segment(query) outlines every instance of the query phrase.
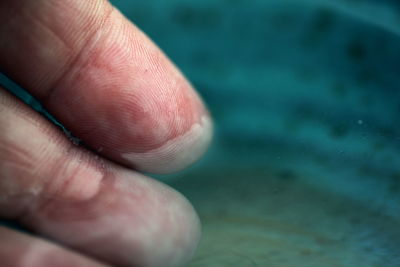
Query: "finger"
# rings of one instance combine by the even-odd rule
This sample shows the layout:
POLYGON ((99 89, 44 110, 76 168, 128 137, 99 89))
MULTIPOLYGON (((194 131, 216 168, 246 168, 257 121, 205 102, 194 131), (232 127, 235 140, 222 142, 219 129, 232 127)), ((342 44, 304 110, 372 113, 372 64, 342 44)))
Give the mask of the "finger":
POLYGON ((100 267, 104 265, 65 248, 61 247, 39 238, 26 234, 19 233, 4 227, 0 226, 0 252, 1 266, 12 267, 68 267, 72 266, 77 267, 100 267))
POLYGON ((5 92, 0 89, 0 124, 2 128, 0 132, 0 216, 16 220, 34 231, 106 262, 120 266, 179 266, 185 263, 192 255, 199 239, 199 221, 192 207, 182 195, 158 182, 100 159, 70 143, 55 128, 5 92))
POLYGON ((179 170, 196 160, 205 150, 210 140, 211 132, 211 123, 207 112, 200 98, 183 76, 157 47, 138 29, 128 21, 106 1, 98 0, 59 0, 15 1, 0 1, 0 68, 26 88, 35 96, 70 130, 94 150, 109 158, 144 171, 161 173, 179 170))

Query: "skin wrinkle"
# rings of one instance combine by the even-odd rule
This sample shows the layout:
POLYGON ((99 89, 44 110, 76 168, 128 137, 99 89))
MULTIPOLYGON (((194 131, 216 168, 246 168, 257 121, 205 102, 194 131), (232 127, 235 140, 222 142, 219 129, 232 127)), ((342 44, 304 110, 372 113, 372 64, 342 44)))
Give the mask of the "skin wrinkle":
POLYGON ((40 99, 46 96, 46 92, 55 88, 58 80, 63 76, 63 71, 67 71, 73 62, 75 57, 79 56, 81 50, 87 49, 87 42, 91 40, 93 35, 107 22, 113 8, 107 1, 102 1, 94 0, 82 1, 80 5, 75 1, 66 0, 62 1, 54 0, 43 0, 33 1, 25 0, 23 1, 2 1, 0 5, 6 15, 9 10, 19 11, 13 18, 14 23, 0 19, 4 35, 9 31, 8 42, 0 42, 5 53, 9 52, 18 53, 19 49, 24 56, 14 57, 5 56, 1 57, 5 62, 6 70, 15 80, 19 81, 27 88, 34 89, 30 92, 40 99), (22 64, 27 58, 41 62, 41 66, 38 68, 31 64, 22 64), (41 50, 53 51, 50 57, 42 57, 38 56, 41 50), (13 42, 19 44, 18 50, 7 45, 13 42), (19 28, 20 23, 27 25, 31 25, 28 30, 19 28), (27 73, 33 73, 30 75, 25 75, 24 78, 18 77, 19 73, 27 73), (23 6, 19 9, 17 7, 18 3, 23 6), (24 53, 24 51, 31 51, 31 53, 24 53), (67 22, 72 25, 66 25, 67 22), (38 69, 42 70, 37 72, 38 69))
POLYGON ((8 46, 8 42, 1 43, 1 49, 10 54, 18 53, 22 56, 12 58, 8 56, 4 55, 0 58, 5 71, 9 70, 9 75, 17 81, 17 72, 22 70, 33 73, 29 83, 21 83, 26 89, 36 84, 40 84, 44 77, 50 78, 55 75, 63 64, 63 60, 59 60, 58 64, 53 64, 49 62, 49 58, 56 56, 60 58, 65 58, 66 49, 60 41, 59 39, 55 38, 51 32, 46 28, 42 28, 38 21, 34 19, 29 15, 22 15, 21 13, 29 13, 22 11, 16 16, 15 24, 9 23, 9 27, 4 29, 4 35, 7 35, 8 39, 12 40, 20 45, 18 47, 14 46, 12 47, 8 46), (31 69, 28 64, 22 65, 24 60, 38 61, 45 65, 52 64, 51 68, 51 72, 40 73, 36 70, 40 68, 31 69), (19 28, 20 23, 30 26, 28 32, 27 28, 19 28), (26 51, 35 51, 30 53, 26 51))
POLYGON ((91 152, 82 151, 71 144, 71 149, 66 153, 61 154, 58 160, 59 164, 55 164, 54 173, 48 176, 53 178, 45 185, 45 189, 42 195, 43 198, 49 201, 59 201, 63 203, 83 203, 93 201, 100 192, 100 189, 108 172, 108 169, 101 167, 105 165, 104 160, 94 156, 91 152), (66 160, 67 157, 71 160, 66 160), (63 167, 56 167, 58 166, 65 166, 63 167))
POLYGON ((76 4, 76 2, 68 0, 61 1, 53 0, 43 0, 42 5, 40 9, 33 13, 36 17, 36 19, 41 21, 44 27, 48 28, 72 50, 77 48, 78 52, 80 47, 84 47, 86 42, 90 39, 90 35, 96 32, 96 28, 100 28, 101 26, 107 18, 108 14, 107 13, 113 8, 103 8, 107 7, 106 2, 102 0, 94 0, 96 1, 89 0, 76 4), (90 10, 90 14, 86 16, 80 16, 83 10, 90 10), (69 18, 70 14, 74 14, 75 20, 70 20, 69 18), (74 27, 78 27, 81 31, 74 31, 74 27), (88 39, 85 35, 89 32, 88 39), (58 14, 55 20, 54 14, 58 14), (100 27, 94 27, 97 23, 100 27), (97 18, 101 18, 100 22, 97 18))
POLYGON ((37 166, 32 163, 32 156, 30 152, 23 148, 19 145, 15 144, 15 142, 7 140, 7 136, 3 133, 0 144, 0 157, 1 159, 0 164, 1 172, 3 175, 1 182, 2 186, 0 187, 2 193, 8 196, 12 196, 16 194, 20 194, 20 188, 25 188, 36 187, 36 184, 26 177, 34 176, 37 166))
POLYGON ((12 163, 15 165, 22 167, 22 169, 27 170, 31 170, 34 165, 29 154, 29 151, 27 151, 19 146, 12 143, 2 142, 0 140, 0 151, 2 151, 2 153, 0 153, 0 160, 1 164, 6 163, 4 162, 12 163), (6 160, 10 158, 13 160, 6 160))
MULTIPOLYGON (((32 23, 37 23, 38 25, 37 27, 44 31, 48 33, 49 36, 53 36, 55 38, 51 38, 58 40, 55 42, 62 44, 65 49, 66 47, 66 51, 69 53, 73 52, 73 47, 61 36, 56 31, 52 29, 51 24, 47 23, 44 21, 42 16, 33 12, 23 12, 22 16, 24 16, 29 20, 27 21, 32 21, 32 23)), ((25 8, 21 13, 24 11, 28 11, 25 8)), ((33 27, 32 28, 36 27, 36 25, 33 27)))
MULTIPOLYGON (((117 191, 116 182, 116 178, 110 171, 104 174, 103 179, 100 183, 99 190, 92 198, 81 201, 72 201, 69 199, 60 198, 50 195, 45 197, 43 202, 39 203, 33 210, 39 213, 44 213, 48 217, 50 221, 66 223, 67 222, 74 222, 95 220, 100 218, 101 211, 102 210, 109 210, 115 212, 117 212, 119 208, 115 206, 119 199, 124 197, 124 195, 118 196, 109 192, 117 191), (80 211, 84 210, 84 212, 80 211)), ((140 194, 135 193, 134 197, 131 193, 129 196, 135 199, 143 201, 144 197, 143 191, 136 180, 135 192, 140 192, 140 194)), ((109 217, 108 213, 101 216, 109 217)))
MULTIPOLYGON (((69 177, 58 178, 61 182, 54 183, 54 180, 57 181, 57 176, 47 176, 52 178, 50 179, 45 179, 49 182, 44 182, 36 192, 32 192, 32 186, 23 186, 25 189, 18 198, 25 197, 31 198, 31 200, 24 203, 18 214, 14 215, 14 219, 23 222, 30 221, 30 214, 37 209, 46 209, 46 205, 54 205, 54 203, 62 203, 68 205, 83 205, 92 201, 96 201, 96 195, 101 193, 99 189, 102 182, 103 176, 93 184, 85 184, 85 187, 90 186, 94 187, 86 191, 90 194, 82 194, 78 191, 74 191, 74 187, 79 187, 79 183, 83 182, 83 176, 74 176, 74 173, 80 174, 78 170, 74 170, 69 177)), ((60 174, 63 173, 62 168, 60 168, 60 174)), ((85 183, 88 183, 87 178, 85 178, 85 183)), ((103 207, 107 207, 106 203, 103 207)), ((95 169, 102 170, 95 167, 95 169)))
MULTIPOLYGON (((55 89, 58 82, 72 66, 74 61, 78 57, 82 50, 87 49, 88 44, 107 21, 113 9, 113 7, 104 1, 85 1, 86 3, 81 5, 81 10, 73 10, 72 6, 77 4, 59 5, 53 3, 60 2, 75 2, 73 1, 59 1, 55 0, 41 1, 31 1, 25 0, 23 7, 18 13, 15 26, 9 25, 8 29, 12 43, 12 39, 21 39, 19 40, 13 40, 21 46, 25 46, 23 51, 34 51, 27 55, 31 60, 40 61, 44 67, 36 68, 32 67, 32 64, 26 64, 27 68, 25 71, 32 73, 28 83, 16 76, 14 66, 21 66, 21 64, 16 64, 15 59, 4 56, 3 59, 9 61, 10 76, 21 81, 25 88, 34 89, 30 92, 43 102, 52 94, 51 91, 55 89), (29 31, 19 28, 20 21, 26 21, 23 24, 31 25, 29 31), (90 8, 91 12, 82 16, 83 12, 88 10, 84 7, 90 5, 98 8, 90 8), (47 51, 43 53, 51 53, 50 56, 44 56, 40 57, 40 51, 47 51), (65 27, 65 21, 71 22, 71 27, 65 27), (53 14, 47 20, 43 18, 50 14, 53 14), (36 69, 41 69, 44 71, 36 73, 36 69), (82 28, 78 31, 72 29, 82 28), (71 6, 63 9, 63 6, 71 6), (69 17, 74 17, 73 21, 69 17), (62 19, 65 14, 66 18, 62 19), (86 4, 89 2, 93 4, 86 4)), ((2 50, 10 50, 6 42, 2 50)), ((16 61, 26 60, 25 58, 16 61)), ((11 9, 6 7, 5 10, 11 9)), ((21 72, 22 68, 17 71, 21 72)))
MULTIPOLYGON (((2 161, 3 167, 3 176, 6 167, 12 172, 1 180, 4 184, 7 180, 11 186, 2 186, 2 191, 7 190, 8 197, 3 199, 4 201, 16 197, 20 198, 24 197, 35 196, 64 198, 65 201, 76 201, 83 197, 83 200, 90 198, 93 193, 94 195, 101 180, 101 172, 106 170, 99 167, 104 165, 103 161, 95 158, 91 153, 82 151, 70 143, 60 134, 60 130, 50 125, 42 118, 38 116, 32 116, 38 119, 30 119, 32 113, 26 113, 29 108, 23 105, 12 105, 13 101, 7 100, 17 100, 6 92, 2 92, 2 103, 11 107, 0 114, 0 120, 11 124, 6 127, 7 131, 0 132, 1 138, 3 146, 0 150, 6 158, 2 161), (23 147, 24 143, 17 142, 21 136, 25 136, 27 132, 34 135, 38 131, 40 136, 46 136, 46 141, 42 138, 32 139, 21 138, 29 143, 28 147, 34 148, 28 151, 23 147), (82 170, 87 173, 88 169, 96 177, 100 174, 99 182, 94 181, 90 182, 91 174, 82 173, 82 170), (82 176, 86 177, 85 187, 79 186, 82 181, 82 176), (36 154, 41 156, 38 160, 34 161, 33 158, 37 158, 36 154), (24 129, 13 125, 25 125, 24 129), (28 117, 21 117, 20 115, 25 113, 28 117), (49 128, 43 132, 43 128, 49 128), (24 123, 18 124, 19 120, 24 123), (9 164, 5 167, 7 161, 9 164), (30 163, 37 162, 33 165, 30 163)), ((22 216, 29 207, 25 207, 26 204, 33 205, 34 203, 21 201, 24 207, 20 207, 22 216)))
MULTIPOLYGON (((19 101, 15 96, 8 92, 0 85, 1 94, 0 95, 0 113, 3 115, 0 118, 1 125, 3 125, 5 129, 10 129, 11 125, 15 123, 16 119, 21 121, 20 126, 27 124, 39 128, 42 134, 48 136, 48 142, 51 144, 60 144, 64 141, 64 136, 59 135, 54 133, 59 131, 59 129, 55 129, 52 124, 47 123, 43 123, 48 121, 41 116, 31 116, 33 110, 24 105, 21 105, 19 101)), ((6 131, 4 130, 0 132, 4 135, 6 131)), ((28 150, 23 153, 28 155, 28 150)))
POLYGON ((65 65, 64 70, 59 76, 59 78, 55 79, 48 87, 48 91, 40 97, 39 98, 44 105, 46 106, 51 100, 56 91, 64 81, 64 78, 67 77, 82 56, 90 51, 94 46, 99 44, 104 37, 109 33, 109 29, 106 26, 108 21, 112 14, 115 10, 112 6, 106 5, 109 9, 108 8, 103 20, 95 28, 89 36, 86 36, 86 41, 82 45, 80 49, 74 48, 75 54, 70 62, 65 65))
POLYGON ((68 163, 69 166, 65 167, 65 169, 60 169, 60 173, 63 174, 57 177, 64 177, 62 178, 57 178, 61 181, 57 184, 50 183, 50 186, 48 187, 48 191, 51 190, 49 194, 71 201, 82 201, 89 200, 98 193, 100 184, 102 179, 102 174, 95 170, 91 168, 87 167, 83 164, 77 163, 76 160, 73 160, 68 163), (85 180, 85 183, 82 183, 83 176, 85 180))

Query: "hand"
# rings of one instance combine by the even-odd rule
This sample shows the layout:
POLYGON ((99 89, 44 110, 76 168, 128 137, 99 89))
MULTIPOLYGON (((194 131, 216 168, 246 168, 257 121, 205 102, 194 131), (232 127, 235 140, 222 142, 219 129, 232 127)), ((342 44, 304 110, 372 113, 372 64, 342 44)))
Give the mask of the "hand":
POLYGON ((150 40, 105 0, 18 0, 0 0, 0 68, 39 100, 65 127, 82 140, 92 152, 74 144, 56 127, 1 88, 0 95, 0 217, 17 221, 46 239, 0 227, 0 257, 2 266, 102 266, 106 265, 125 266, 180 266, 189 260, 195 249, 200 235, 200 225, 197 215, 186 199, 176 191, 135 171, 163 173, 179 170, 191 163, 203 153, 209 142, 212 130, 210 118, 199 97, 182 75, 150 40))

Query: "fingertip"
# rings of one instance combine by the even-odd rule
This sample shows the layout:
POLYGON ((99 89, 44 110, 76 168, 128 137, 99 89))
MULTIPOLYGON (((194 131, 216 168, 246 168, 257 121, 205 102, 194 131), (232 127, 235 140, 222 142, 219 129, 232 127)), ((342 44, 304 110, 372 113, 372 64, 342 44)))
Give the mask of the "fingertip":
POLYGON ((192 164, 204 154, 208 147, 211 141, 213 133, 213 125, 209 115, 203 115, 198 122, 195 122, 188 131, 166 142, 161 147, 144 152, 136 153, 138 152, 125 153, 120 156, 137 170, 159 174, 164 174, 179 171, 192 164))
MULTIPOLYGON (((162 238, 158 237, 157 241, 155 241, 158 245, 153 244, 147 247, 145 260, 148 266, 166 266, 170 267, 185 266, 193 257, 196 251, 201 238, 201 223, 198 215, 192 205, 185 196, 173 189, 166 187, 162 184, 160 184, 159 193, 163 192, 170 196, 170 202, 163 202, 167 205, 159 206, 155 206, 154 210, 160 209, 158 213, 160 217, 154 220, 158 222, 158 226, 162 230, 163 234, 162 238)), ((149 239, 154 239, 154 237, 149 239)))

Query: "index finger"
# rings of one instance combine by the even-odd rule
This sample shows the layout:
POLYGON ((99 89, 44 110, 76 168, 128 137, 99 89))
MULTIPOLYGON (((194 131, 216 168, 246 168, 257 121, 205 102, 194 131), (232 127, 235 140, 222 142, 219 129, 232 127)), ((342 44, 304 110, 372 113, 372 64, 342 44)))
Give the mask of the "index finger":
POLYGON ((212 127, 208 113, 200 98, 189 83, 162 52, 137 28, 127 20, 106 1, 100 0, 81 1, 77 0, 43 0, 31 1, 27 0, 15 1, 0 1, 0 68, 41 101, 43 105, 75 135, 81 139, 95 151, 113 160, 143 171, 161 173, 179 170, 196 160, 205 150, 211 138, 212 127))

